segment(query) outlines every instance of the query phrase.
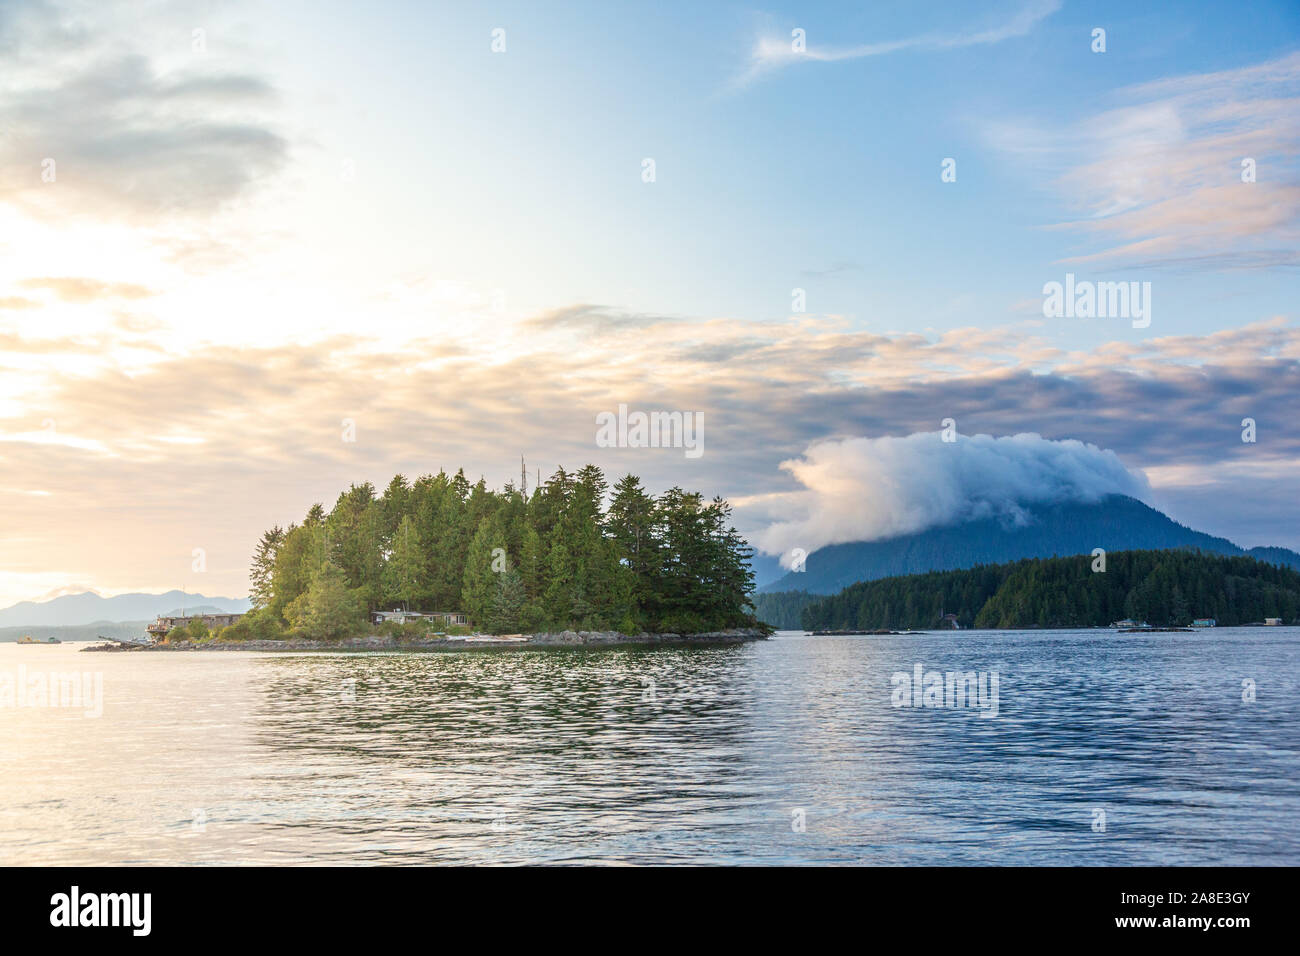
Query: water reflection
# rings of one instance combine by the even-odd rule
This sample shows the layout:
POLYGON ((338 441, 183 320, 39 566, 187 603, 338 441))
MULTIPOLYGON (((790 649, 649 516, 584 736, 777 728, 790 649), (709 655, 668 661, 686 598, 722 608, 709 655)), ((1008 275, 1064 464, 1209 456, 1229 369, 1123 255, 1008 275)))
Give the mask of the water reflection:
MULTIPOLYGON (((104 672, 105 717, 93 721, 65 712, 0 711, 0 863, 228 863, 443 862, 761 863, 1294 864, 1300 860, 1299 630, 1278 628, 1130 637, 1096 632, 1009 633, 816 639, 788 634, 761 644, 722 647, 366 655, 78 655, 66 647, 39 650, 69 669, 93 660, 104 672), (891 707, 891 673, 923 669, 999 672, 1000 700, 996 720, 971 710, 891 707), (1257 700, 1242 701, 1244 678, 1256 682, 1257 700)), ((0 664, 9 664, 32 651, 0 646, 0 664)))
POLYGON ((479 853, 500 861, 586 859, 638 834, 711 827, 727 813, 726 800, 747 800, 745 744, 755 708, 746 647, 695 649, 636 649, 386 656, 268 658, 259 662, 265 693, 254 714, 257 739, 280 759, 256 778, 269 791, 314 792, 309 799, 290 799, 281 807, 292 826, 391 833, 390 854, 456 858, 479 853))

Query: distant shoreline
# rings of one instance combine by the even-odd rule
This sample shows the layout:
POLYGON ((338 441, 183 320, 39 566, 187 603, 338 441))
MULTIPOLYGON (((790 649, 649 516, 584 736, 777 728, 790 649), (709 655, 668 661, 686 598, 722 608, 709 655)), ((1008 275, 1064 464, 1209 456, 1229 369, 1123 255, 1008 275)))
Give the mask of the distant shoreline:
POLYGON ((374 635, 336 640, 309 640, 305 639, 183 642, 134 646, 99 644, 81 649, 87 652, 115 652, 138 653, 163 652, 244 651, 286 652, 305 651, 412 651, 429 652, 576 647, 641 646, 684 644, 731 644, 767 639, 768 633, 756 627, 695 634, 623 634, 618 632, 566 631, 516 636, 512 639, 487 635, 432 638, 401 638, 374 635))

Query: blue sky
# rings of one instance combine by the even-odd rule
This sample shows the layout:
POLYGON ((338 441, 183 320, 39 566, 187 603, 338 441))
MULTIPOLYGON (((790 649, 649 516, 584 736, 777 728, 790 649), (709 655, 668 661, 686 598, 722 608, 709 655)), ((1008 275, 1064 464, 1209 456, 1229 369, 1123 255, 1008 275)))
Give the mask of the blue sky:
MULTIPOLYGON (((387 4, 375 14, 344 16, 350 5, 289 4, 277 11, 294 82, 333 101, 321 142, 326 151, 354 156, 374 203, 419 214, 401 241, 418 247, 441 219, 483 221, 442 258, 449 268, 487 283, 520 285, 521 306, 542 309, 584 300, 647 313, 772 318, 788 313, 791 287, 807 288, 812 312, 840 314, 867 328, 915 330, 1017 320, 1011 308, 1061 271, 1054 262, 1100 248, 1077 230, 1051 227, 1079 218, 1051 182, 1066 166, 999 148, 996 132, 1007 123, 1048 136, 1127 102, 1123 90, 1155 79, 1244 67, 1294 50, 1300 19, 1293 4, 1263 4, 1248 16, 1223 3, 1191 6, 1174 22, 1156 7, 1134 11, 1131 4, 1064 5, 1019 37, 951 49, 918 48, 833 62, 795 62, 745 80, 755 42, 803 28, 811 50, 938 35, 955 38, 999 27, 1033 4, 1019 1, 1000 5, 844 4, 762 12, 740 5, 474 5, 387 4), (958 182, 941 184, 938 163, 947 156, 958 160, 958 182), (643 157, 656 160, 657 181, 649 188, 638 175, 643 157), (490 30, 506 29, 507 53, 490 52, 490 30), (1107 29, 1107 52, 1090 51, 1093 26, 1107 29), (495 271, 503 258, 525 271, 526 280, 495 271)), ((1171 332, 1217 331, 1226 321, 1217 299, 1230 296, 1241 320, 1286 307, 1290 277, 1204 275, 1185 271, 1159 289, 1171 332)), ((1079 327, 1058 330, 1071 345, 1095 342, 1099 333, 1079 327)))
MULTIPOLYGON (((906 437, 956 417, 962 433, 1083 441, 1115 455, 1155 504, 1185 523, 1250 544, 1300 545, 1295 489, 1300 413, 1300 10, 1294 3, 1146 5, 1016 0, 1001 2, 789 5, 384 3, 8 0, 0 9, 0 518, 11 531, 0 551, 0 603, 81 587, 243 593, 248 554, 262 529, 332 500, 349 483, 458 466, 497 485, 516 475, 518 454, 546 472, 587 462, 730 497, 746 534, 843 507, 844 493, 863 508, 898 504, 816 444, 906 437), (598 448, 593 416, 622 405, 705 414, 708 451, 695 461, 667 449, 598 448), (1071 272, 1084 280, 1151 283, 1151 322, 1043 317, 1043 287, 1071 272), (205 579, 190 575, 194 547, 210 555, 205 579), (1245 416, 1259 421, 1259 442, 1239 440, 1245 416), (356 422, 357 442, 340 442, 342 420, 356 422), (956 160, 956 182, 941 182, 941 162, 956 160), (1241 181, 1242 159, 1255 160, 1256 182, 1241 181), (1106 30, 1106 52, 1092 52, 1094 28, 1106 30)), ((912 475, 873 466, 870 481, 911 488, 912 475)))

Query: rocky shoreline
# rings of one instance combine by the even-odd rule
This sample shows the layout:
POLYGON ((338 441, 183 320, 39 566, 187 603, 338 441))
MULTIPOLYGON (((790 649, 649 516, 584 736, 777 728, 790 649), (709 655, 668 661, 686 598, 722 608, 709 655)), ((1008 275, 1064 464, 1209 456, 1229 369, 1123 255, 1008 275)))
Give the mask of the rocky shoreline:
POLYGON ((484 635, 461 637, 398 638, 376 635, 343 639, 338 641, 293 639, 281 640, 214 641, 128 646, 112 644, 94 645, 81 650, 95 652, 120 652, 247 651, 289 652, 300 651, 453 651, 553 648, 558 647, 672 645, 677 644, 728 644, 767 639, 768 633, 758 627, 694 634, 626 634, 604 631, 560 631, 503 638, 484 635))

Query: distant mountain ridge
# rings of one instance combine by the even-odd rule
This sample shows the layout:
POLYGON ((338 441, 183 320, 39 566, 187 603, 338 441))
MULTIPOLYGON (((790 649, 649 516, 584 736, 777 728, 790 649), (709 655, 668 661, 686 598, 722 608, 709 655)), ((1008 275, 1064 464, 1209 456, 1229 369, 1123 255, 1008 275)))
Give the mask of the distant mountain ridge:
POLYGON ((791 572, 759 588, 760 593, 800 591, 832 595, 857 582, 933 571, 960 570, 982 564, 1000 564, 1021 559, 1088 554, 1097 547, 1112 551, 1194 548, 1228 556, 1245 555, 1269 563, 1300 570, 1300 553, 1277 547, 1241 548, 1228 540, 1193 530, 1129 496, 1113 495, 1094 503, 1061 503, 1030 509, 1028 524, 1009 527, 996 518, 983 519, 878 541, 830 545, 807 556, 804 572, 791 572))
POLYGON ((90 592, 62 596, 45 602, 24 601, 0 611, 0 627, 56 627, 79 626, 105 622, 135 622, 173 613, 181 609, 211 613, 234 613, 247 611, 251 604, 247 598, 210 597, 200 594, 190 594, 181 590, 172 590, 161 594, 131 593, 106 598, 90 592))

